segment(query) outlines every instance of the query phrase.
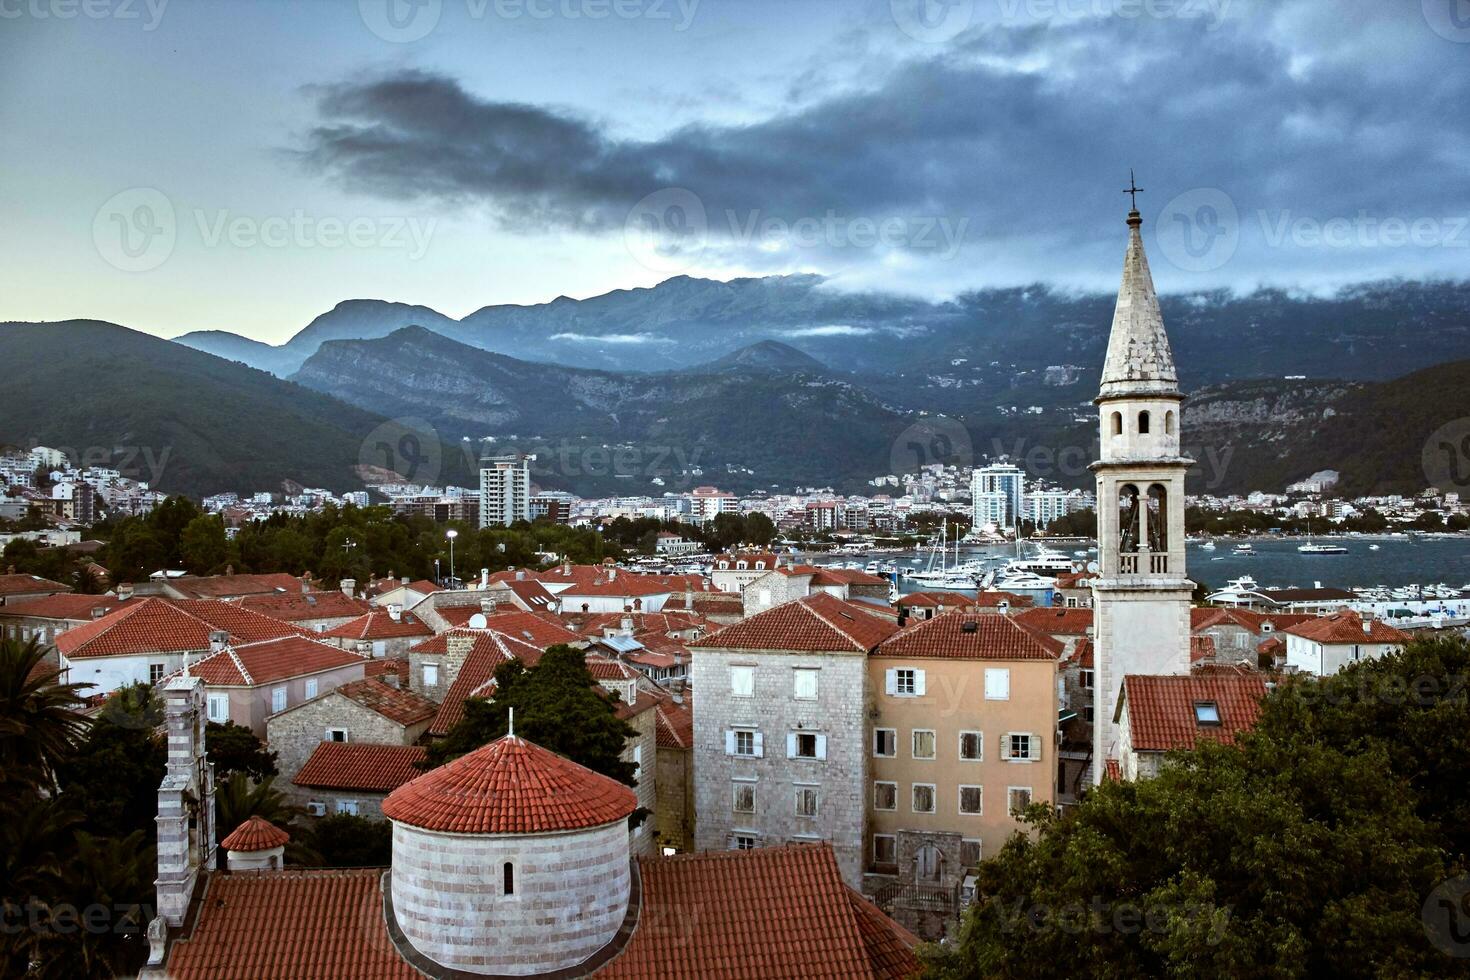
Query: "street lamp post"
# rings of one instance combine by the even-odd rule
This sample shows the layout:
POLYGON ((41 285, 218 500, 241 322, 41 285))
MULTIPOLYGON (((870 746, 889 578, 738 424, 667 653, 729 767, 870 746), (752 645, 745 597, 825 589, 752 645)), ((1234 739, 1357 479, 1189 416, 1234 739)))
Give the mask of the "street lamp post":
POLYGON ((450 556, 450 575, 451 583, 457 584, 455 575, 454 552, 454 540, 458 534, 458 530, 450 528, 446 532, 446 536, 449 542, 450 556))

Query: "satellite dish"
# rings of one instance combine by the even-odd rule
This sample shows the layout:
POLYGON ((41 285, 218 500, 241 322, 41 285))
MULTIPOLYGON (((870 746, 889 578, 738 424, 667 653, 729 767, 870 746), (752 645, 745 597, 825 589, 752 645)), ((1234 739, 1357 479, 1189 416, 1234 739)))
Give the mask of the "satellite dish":
POLYGON ((1099 564, 1095 561, 1089 561, 1085 567, 1087 572, 1092 573, 1097 573, 1099 570, 1099 564))
POLYGON ((468 627, 475 629, 486 629, 488 625, 486 617, 481 613, 475 613, 468 619, 468 627))

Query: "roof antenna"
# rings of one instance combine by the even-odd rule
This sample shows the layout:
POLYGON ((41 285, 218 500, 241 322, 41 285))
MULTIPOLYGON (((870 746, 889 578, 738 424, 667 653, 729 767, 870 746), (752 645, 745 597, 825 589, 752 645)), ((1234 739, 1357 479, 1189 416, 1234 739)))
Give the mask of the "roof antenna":
POLYGON ((514 737, 514 710, 513 706, 509 708, 509 722, 508 737, 514 737))

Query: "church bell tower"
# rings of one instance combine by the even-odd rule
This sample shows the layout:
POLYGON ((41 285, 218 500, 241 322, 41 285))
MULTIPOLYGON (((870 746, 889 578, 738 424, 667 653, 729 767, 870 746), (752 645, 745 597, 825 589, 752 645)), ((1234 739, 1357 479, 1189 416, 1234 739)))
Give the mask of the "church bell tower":
POLYGON ((1097 477, 1097 527, 1100 570, 1092 585, 1094 600, 1094 687, 1093 764, 1094 782, 1101 778, 1107 759, 1117 757, 1119 730, 1113 719, 1123 679, 1128 674, 1177 675, 1190 673, 1190 603, 1194 584, 1187 579, 1185 565, 1184 478, 1193 461, 1180 454, 1180 427, 1184 397, 1178 388, 1177 374, 1141 238, 1142 219, 1136 207, 1127 216, 1128 244, 1097 403, 1099 411, 1101 457, 1091 466, 1097 477))

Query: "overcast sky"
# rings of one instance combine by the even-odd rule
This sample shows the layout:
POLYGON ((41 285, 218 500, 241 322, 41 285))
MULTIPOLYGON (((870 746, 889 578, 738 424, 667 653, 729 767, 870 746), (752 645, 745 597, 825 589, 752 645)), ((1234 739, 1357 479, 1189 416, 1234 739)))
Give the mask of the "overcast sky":
POLYGON ((1274 284, 1318 292, 1363 279, 1464 277, 1470 270, 1470 8, 1463 0, 779 0, 235 0, 0 0, 0 248, 6 271, 0 319, 102 318, 169 337, 191 329, 228 329, 277 344, 342 299, 369 297, 424 304, 456 317, 491 303, 529 303, 653 284, 677 273, 715 277, 818 271, 837 289, 896 291, 939 299, 982 286, 1040 282, 1086 290, 1115 288, 1122 256, 1128 168, 1136 169, 1153 270, 1161 292, 1274 284))

